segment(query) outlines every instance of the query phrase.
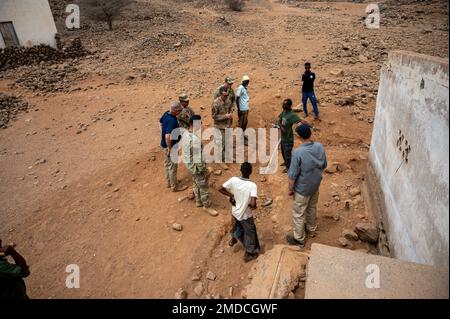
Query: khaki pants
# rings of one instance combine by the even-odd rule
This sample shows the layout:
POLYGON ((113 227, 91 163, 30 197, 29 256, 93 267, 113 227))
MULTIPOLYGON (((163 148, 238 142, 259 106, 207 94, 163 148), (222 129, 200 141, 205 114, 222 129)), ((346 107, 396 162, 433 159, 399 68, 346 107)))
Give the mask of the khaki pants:
POLYGON ((209 189, 208 178, 206 174, 207 173, 201 173, 197 174, 192 174, 193 180, 193 190, 195 195, 195 199, 197 204, 201 204, 205 207, 208 208, 211 206, 211 202, 209 198, 209 189))
POLYGON ((169 156, 167 156, 167 149, 163 148, 163 152, 164 164, 166 176, 167 185, 172 188, 176 187, 178 183, 177 178, 177 172, 178 164, 173 162, 169 156))
POLYGON ((313 233, 317 230, 316 217, 317 206, 319 195, 319 190, 316 193, 310 196, 303 196, 295 192, 295 195, 293 207, 293 223, 294 237, 297 241, 301 242, 305 242, 306 237, 305 230, 305 226, 307 232, 313 233))

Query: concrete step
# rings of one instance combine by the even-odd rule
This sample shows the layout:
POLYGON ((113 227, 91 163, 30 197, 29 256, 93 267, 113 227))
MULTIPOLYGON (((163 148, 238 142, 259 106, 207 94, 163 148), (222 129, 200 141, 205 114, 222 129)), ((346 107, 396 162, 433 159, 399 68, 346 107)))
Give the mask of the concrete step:
POLYGON ((432 266, 413 263, 391 258, 317 244, 311 246, 310 258, 307 268, 307 275, 305 295, 305 299, 416 299, 449 299, 449 268, 437 268, 432 266))

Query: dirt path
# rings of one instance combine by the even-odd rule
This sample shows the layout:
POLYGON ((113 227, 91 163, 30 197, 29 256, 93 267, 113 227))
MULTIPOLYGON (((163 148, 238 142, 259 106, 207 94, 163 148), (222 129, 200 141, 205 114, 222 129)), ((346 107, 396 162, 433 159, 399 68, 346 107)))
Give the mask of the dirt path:
MULTIPOLYGON (((148 37, 147 31, 130 29, 130 44, 115 53, 114 48, 123 30, 112 36, 110 48, 76 64, 90 76, 72 85, 80 90, 41 96, 24 89, 7 87, 19 75, 11 74, 0 80, 0 91, 22 95, 37 109, 20 116, 9 128, 0 132, 1 157, 0 178, 0 234, 4 242, 15 241, 30 263, 32 275, 27 281, 31 298, 121 297, 128 298, 173 297, 178 288, 183 287, 194 297, 192 275, 200 269, 205 290, 201 297, 229 297, 229 287, 234 286, 233 297, 239 297, 248 279, 247 274, 252 265, 242 263, 242 247, 228 248, 226 232, 230 214, 228 202, 215 189, 231 176, 239 174, 237 165, 212 180, 212 201, 221 214, 216 218, 208 216, 188 200, 179 203, 177 199, 188 193, 172 194, 165 187, 157 121, 171 100, 184 90, 191 93, 193 109, 203 116, 205 127, 211 125, 210 108, 212 92, 228 73, 240 77, 246 73, 252 78, 250 127, 267 127, 280 113, 282 97, 292 97, 295 105, 300 103, 298 80, 304 61, 310 60, 318 77, 317 90, 322 116, 315 139, 325 145, 330 163, 338 162, 343 171, 325 176, 320 199, 318 236, 307 244, 318 242, 337 246, 342 230, 362 220, 370 220, 360 196, 350 197, 348 189, 360 186, 363 181, 375 104, 379 68, 388 49, 409 47, 449 56, 444 45, 429 46, 446 33, 438 29, 419 43, 414 42, 421 34, 423 26, 439 26, 444 19, 436 13, 420 25, 409 28, 387 25, 389 32, 365 29, 361 22, 366 4, 342 3, 301 3, 297 8, 274 2, 251 1, 247 9, 238 14, 184 5, 179 14, 190 19, 188 25, 175 20, 172 31, 186 34, 193 42, 178 51, 170 51, 157 57, 135 54, 134 47, 148 37), (65 288, 65 266, 75 263, 81 267, 81 290, 65 288), (182 223, 185 229, 179 233, 170 228, 173 222, 182 223), (215 282, 205 279, 207 270, 217 274, 215 282), (124 80, 129 73, 135 75, 135 80, 124 80), (343 70, 344 75, 334 75, 329 72, 343 70), (369 41, 369 47, 361 46, 362 41, 369 41), (345 208, 345 200, 350 201, 350 209, 345 208), (350 46, 350 50, 341 49, 343 44, 350 46)), ((286 175, 280 171, 266 178, 255 174, 261 197, 274 199, 272 206, 256 210, 258 232, 265 250, 283 242, 291 222, 291 202, 286 193, 286 175)), ((189 173, 181 166, 178 174, 184 183, 191 184, 189 173)), ((357 242, 353 248, 373 251, 373 247, 357 242)))

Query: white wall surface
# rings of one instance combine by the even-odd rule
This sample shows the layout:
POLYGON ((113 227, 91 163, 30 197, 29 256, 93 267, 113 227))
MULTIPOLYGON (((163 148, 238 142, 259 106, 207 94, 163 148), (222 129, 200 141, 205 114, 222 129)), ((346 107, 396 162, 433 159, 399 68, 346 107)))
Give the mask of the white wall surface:
POLYGON ((384 197, 386 225, 391 251, 394 257, 414 262, 448 267, 449 261, 449 87, 449 73, 448 60, 402 51, 390 52, 388 65, 382 69, 369 160, 376 173, 384 197), (407 157, 405 152, 409 145, 410 151, 407 157))
MULTIPOLYGON (((56 47, 56 42, 54 38, 57 31, 50 8, 49 4, 47 0, 0 0, 0 22, 7 22, 12 21, 21 46, 27 47, 40 44, 45 44, 56 47)), ((0 39, 0 47, 4 47, 4 43, 0 39)))

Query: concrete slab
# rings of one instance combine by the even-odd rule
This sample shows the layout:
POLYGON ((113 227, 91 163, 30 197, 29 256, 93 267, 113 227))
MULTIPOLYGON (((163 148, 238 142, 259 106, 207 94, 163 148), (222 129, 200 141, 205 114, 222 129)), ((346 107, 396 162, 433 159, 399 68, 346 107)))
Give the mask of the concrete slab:
POLYGON ((254 299, 283 299, 288 297, 290 292, 292 292, 297 286, 301 277, 305 276, 305 269, 308 259, 306 255, 301 252, 299 248, 285 245, 276 245, 271 249, 259 257, 255 265, 250 272, 251 282, 246 288, 243 294, 243 298, 254 299))
POLYGON ((396 259, 369 254, 317 244, 312 244, 310 259, 307 269, 305 299, 414 299, 449 298, 449 268, 438 268, 431 266, 407 262, 396 259), (379 281, 376 276, 379 272, 379 281))

